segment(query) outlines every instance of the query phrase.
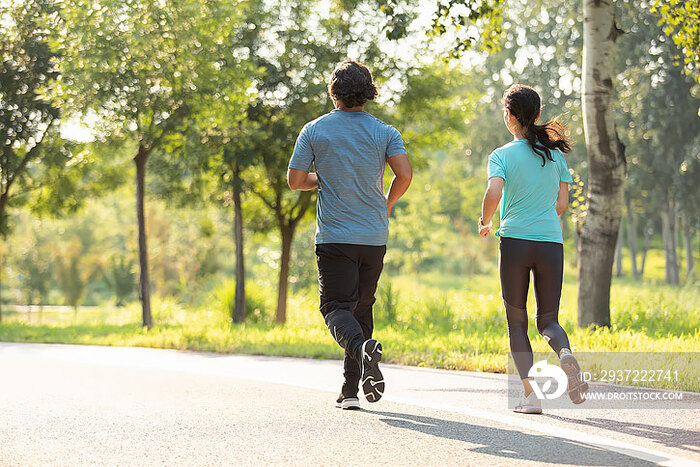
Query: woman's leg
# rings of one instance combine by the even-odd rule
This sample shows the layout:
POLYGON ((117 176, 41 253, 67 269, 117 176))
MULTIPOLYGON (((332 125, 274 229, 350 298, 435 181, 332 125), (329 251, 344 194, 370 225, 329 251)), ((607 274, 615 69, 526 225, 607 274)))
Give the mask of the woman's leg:
POLYGON ((501 238, 500 244, 499 267, 503 301, 505 306, 511 352, 519 375, 521 379, 527 396, 532 390, 527 380, 529 371, 532 366, 533 361, 531 345, 527 334, 528 324, 526 307, 531 261, 530 242, 522 240, 507 238, 501 238))
POLYGON ((537 251, 533 271, 533 282, 537 306, 536 324, 538 331, 545 339, 555 352, 559 355, 563 349, 571 349, 567 334, 558 322, 558 315, 563 278, 563 246, 557 243, 543 242, 536 242, 537 251))

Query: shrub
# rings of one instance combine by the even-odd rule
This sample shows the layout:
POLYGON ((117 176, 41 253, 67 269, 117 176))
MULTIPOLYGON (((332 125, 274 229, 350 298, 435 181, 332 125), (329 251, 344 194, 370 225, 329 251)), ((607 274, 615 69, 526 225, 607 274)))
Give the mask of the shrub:
MULTIPOLYGON (((247 322, 262 323, 267 323, 272 322, 274 315, 274 305, 273 301, 274 293, 264 288, 257 283, 252 281, 246 281, 246 315, 245 319, 247 322)), ((232 315, 235 302, 235 280, 230 279, 224 281, 214 288, 213 293, 214 304, 217 310, 221 312, 229 322, 232 322, 232 315)))
POLYGON ((390 325, 396 322, 397 318, 398 304, 398 295, 392 286, 391 282, 389 282, 384 285, 380 286, 376 294, 377 300, 373 309, 376 320, 383 325, 390 325))

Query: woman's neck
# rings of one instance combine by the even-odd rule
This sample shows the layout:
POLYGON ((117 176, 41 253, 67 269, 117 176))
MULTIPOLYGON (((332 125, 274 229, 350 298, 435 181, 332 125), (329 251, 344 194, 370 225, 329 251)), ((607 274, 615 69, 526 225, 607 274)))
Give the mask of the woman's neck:
POLYGON ((514 136, 514 140, 518 140, 527 139, 527 132, 524 128, 520 127, 518 128, 514 128, 512 132, 513 136, 514 136))

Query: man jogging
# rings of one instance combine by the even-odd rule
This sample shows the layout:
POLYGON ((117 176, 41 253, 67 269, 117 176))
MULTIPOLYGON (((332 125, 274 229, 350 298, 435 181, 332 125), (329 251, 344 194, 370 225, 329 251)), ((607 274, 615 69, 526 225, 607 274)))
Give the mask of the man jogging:
POLYGON ((412 170, 400 133, 364 110, 364 104, 378 95, 369 70, 363 65, 353 61, 344 61, 336 67, 330 78, 329 93, 335 105, 334 110, 306 124, 300 132, 289 164, 288 183, 292 190, 319 189, 317 209, 316 252, 319 275, 320 310, 333 337, 345 349, 344 368, 345 379, 337 404, 342 409, 359 409, 358 388, 361 379, 364 394, 369 402, 377 402, 382 396, 385 385, 378 364, 382 356, 382 345, 372 338, 373 326, 372 308, 378 281, 382 270, 388 235, 388 219, 391 209, 408 188, 412 177, 412 170), (384 195, 383 177, 387 162, 394 174, 388 196, 384 195), (313 163, 316 172, 310 172, 313 163))

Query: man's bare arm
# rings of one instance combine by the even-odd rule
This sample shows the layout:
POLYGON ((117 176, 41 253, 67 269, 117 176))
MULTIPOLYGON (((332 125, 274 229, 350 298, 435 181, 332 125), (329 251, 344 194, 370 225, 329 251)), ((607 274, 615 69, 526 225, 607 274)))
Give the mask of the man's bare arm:
POLYGON ((287 174, 287 179, 289 187, 293 190, 309 191, 318 187, 317 173, 290 168, 287 174))
POLYGON ((389 215, 391 214, 391 209, 406 191, 410 185, 412 178, 412 168, 409 160, 407 154, 400 154, 390 157, 387 161, 394 174, 387 197, 387 207, 389 215))

